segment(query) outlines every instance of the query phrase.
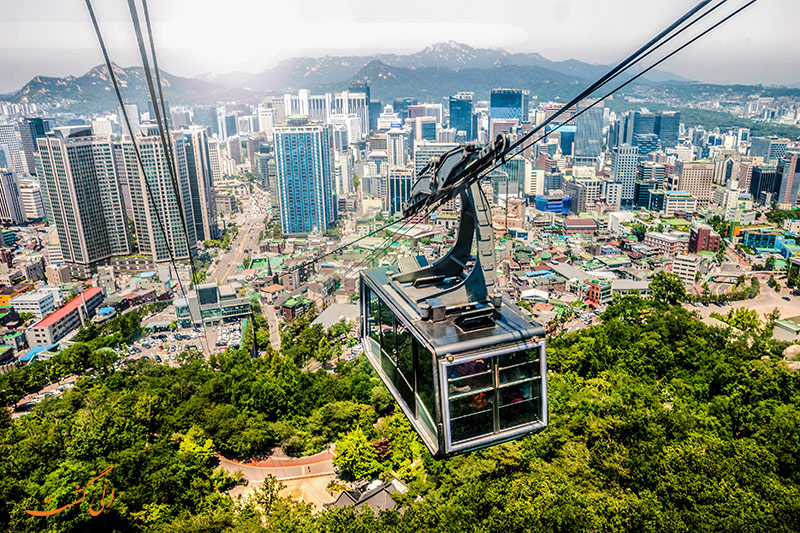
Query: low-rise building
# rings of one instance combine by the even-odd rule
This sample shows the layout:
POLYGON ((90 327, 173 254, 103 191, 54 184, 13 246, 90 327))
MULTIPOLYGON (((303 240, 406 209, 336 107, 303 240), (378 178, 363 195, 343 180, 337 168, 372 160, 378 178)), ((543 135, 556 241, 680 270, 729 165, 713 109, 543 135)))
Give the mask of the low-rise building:
POLYGON ((645 280, 631 279, 621 279, 612 281, 612 290, 613 294, 618 294, 622 295, 635 293, 642 295, 648 295, 650 292, 649 281, 645 280))
POLYGON ((48 283, 52 285, 60 285, 65 283, 69 283, 72 281, 69 266, 65 264, 64 265, 56 264, 50 264, 45 269, 45 273, 48 283))
POLYGON ((19 284, 17 285, 0 287, 0 307, 9 307, 11 298, 29 290, 33 289, 33 284, 19 284))
POLYGON ((40 320, 46 316, 55 309, 55 302, 53 293, 49 291, 44 291, 38 290, 20 294, 10 299, 11 306, 16 310, 18 314, 27 313, 32 314, 35 318, 40 320))
POLYGON ((646 232, 644 242, 646 246, 657 250, 659 254, 663 255, 672 256, 688 253, 689 240, 687 235, 683 233, 646 232))
POLYGON ((313 301, 307 298, 300 297, 296 298, 292 297, 283 302, 280 307, 282 316, 285 322, 289 322, 308 311, 313 304, 313 301))
POLYGON ((691 253, 698 253, 704 251, 710 251, 716 253, 719 248, 721 240, 720 236, 710 225, 693 223, 690 230, 689 245, 688 251, 691 253))
POLYGON ((682 254, 676 256, 673 263, 673 268, 672 272, 677 275, 685 285, 690 286, 696 284, 696 277, 702 261, 701 257, 694 255, 682 254))
POLYGON ((85 321, 93 316, 95 311, 101 304, 105 296, 103 288, 99 287, 90 287, 58 309, 28 329, 26 333, 29 345, 33 347, 53 344, 82 325, 85 321))
POLYGON ((213 283, 205 283, 197 286, 196 290, 191 292, 187 298, 179 298, 174 301, 178 320, 184 328, 193 325, 212 325, 227 321, 239 320, 251 316, 251 310, 250 299, 245 296, 241 297, 237 295, 237 291, 231 284, 219 286, 213 283))
POLYGON ((598 228, 597 223, 593 218, 565 218, 562 224, 564 234, 570 235, 571 234, 582 233, 591 234, 596 232, 598 228))
POLYGON ((650 209, 662 213, 669 218, 679 213, 694 213, 697 208, 697 199, 689 193, 685 191, 666 191, 661 190, 657 191, 650 191, 650 209))
POLYGON ((611 302, 613 298, 612 283, 606 280, 591 279, 585 282, 586 289, 585 291, 585 295, 588 300, 596 305, 603 305, 611 302))

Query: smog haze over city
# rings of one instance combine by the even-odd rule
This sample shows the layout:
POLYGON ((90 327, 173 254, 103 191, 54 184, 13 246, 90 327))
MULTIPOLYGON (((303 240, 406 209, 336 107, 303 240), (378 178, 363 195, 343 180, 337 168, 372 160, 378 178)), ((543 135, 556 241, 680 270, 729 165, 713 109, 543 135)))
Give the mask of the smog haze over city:
POLYGON ((0 23, 0 397, 0 531, 258 532, 775 531, 798 531, 800 412, 800 80, 797 67, 799 4, 792 0, 550 0, 497 2, 287 2, 159 0, 4 1, 0 23))

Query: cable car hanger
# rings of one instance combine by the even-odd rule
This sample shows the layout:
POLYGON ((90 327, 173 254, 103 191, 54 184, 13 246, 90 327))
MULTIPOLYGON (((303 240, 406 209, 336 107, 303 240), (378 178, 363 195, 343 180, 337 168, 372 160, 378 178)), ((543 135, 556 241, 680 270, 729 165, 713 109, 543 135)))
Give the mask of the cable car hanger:
MULTIPOLYGON (((512 144, 503 133, 487 145, 464 144, 440 156, 435 156, 422 170, 402 208, 403 220, 439 204, 460 196, 461 206, 456 244, 442 257, 430 265, 424 256, 402 258, 397 266, 361 271, 361 334, 365 355, 431 453, 438 458, 468 452, 543 430, 548 423, 545 332, 543 326, 531 320, 508 298, 495 289, 496 265, 491 209, 479 182, 488 169, 503 165, 508 154, 543 127, 544 123, 512 144)), ((557 115, 576 104, 626 70, 637 60, 669 41, 726 2, 722 0, 662 42, 656 43, 709 2, 702 2, 681 19, 562 108, 557 115)), ((756 1, 752 0, 661 60, 670 57, 756 1)))

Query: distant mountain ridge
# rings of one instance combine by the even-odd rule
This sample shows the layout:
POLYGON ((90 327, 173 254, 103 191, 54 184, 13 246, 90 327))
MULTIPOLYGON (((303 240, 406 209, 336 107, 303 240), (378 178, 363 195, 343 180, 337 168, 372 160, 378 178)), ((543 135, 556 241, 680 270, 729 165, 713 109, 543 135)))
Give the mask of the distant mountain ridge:
MULTIPOLYGON (((162 71, 166 98, 171 105, 213 104, 217 102, 234 101, 254 103, 267 94, 280 94, 305 88, 317 93, 343 90, 355 82, 368 82, 373 100, 388 102, 392 97, 409 96, 431 101, 438 101, 459 91, 474 91, 477 99, 487 99, 492 88, 503 87, 527 89, 540 100, 566 100, 607 71, 609 67, 576 60, 552 61, 536 53, 510 53, 502 49, 475 48, 452 41, 434 44, 412 54, 378 54, 359 56, 343 56, 303 57, 287 59, 260 73, 235 72, 229 74, 207 73, 190 78, 181 77, 162 71)), ((2 101, 58 104, 60 110, 84 113, 115 111, 117 104, 105 66, 101 65, 80 76, 53 77, 37 76, 15 93, 0 96, 2 101)), ((659 97, 678 102, 688 102, 728 92, 768 91, 757 86, 716 85, 691 82, 673 74, 653 70, 621 92, 638 98, 659 97)), ((150 99, 142 67, 122 67, 114 65, 126 102, 144 105, 150 99)), ((784 88, 771 91, 777 93, 798 91, 784 88)), ((634 68, 633 73, 642 72, 634 68)))
MULTIPOLYGON (((107 67, 103 65, 97 65, 81 76, 52 77, 36 76, 18 91, 2 98, 6 101, 21 103, 59 103, 75 112, 112 110, 118 107, 116 96, 113 90, 107 67)), ((245 97, 251 95, 249 91, 231 88, 194 78, 180 77, 161 71, 165 97, 170 103, 194 103, 225 98, 245 97)), ((122 67, 116 64, 111 64, 126 102, 142 104, 150 99, 143 67, 122 67)))
MULTIPOLYGON (((418 52, 406 55, 390 54, 377 54, 366 56, 344 56, 300 57, 287 59, 245 81, 243 86, 251 89, 279 92, 283 90, 296 90, 300 88, 309 88, 324 84, 349 81, 363 68, 377 60, 386 66, 413 69, 436 67, 452 68, 491 69, 506 66, 536 67, 582 80, 594 80, 606 72, 610 66, 592 64, 573 59, 562 61, 551 61, 536 53, 510 53, 502 49, 475 48, 455 41, 447 41, 431 45, 418 52)), ((690 81, 668 72, 654 70, 647 75, 647 80, 654 82, 669 81, 690 81)))

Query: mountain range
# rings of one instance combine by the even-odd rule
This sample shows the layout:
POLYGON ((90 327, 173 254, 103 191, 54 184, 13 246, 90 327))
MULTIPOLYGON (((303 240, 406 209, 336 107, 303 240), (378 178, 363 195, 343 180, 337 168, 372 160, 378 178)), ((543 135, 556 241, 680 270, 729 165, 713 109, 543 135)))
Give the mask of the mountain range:
MULTIPOLYGON (((306 88, 313 92, 341 90, 360 80, 370 84, 372 99, 385 101, 397 96, 413 96, 424 99, 437 99, 462 91, 473 91, 479 99, 487 99, 490 89, 498 87, 514 87, 528 89, 541 99, 548 100, 567 97, 606 72, 610 66, 586 63, 578 60, 552 61, 536 53, 510 53, 501 49, 474 48, 454 41, 432 44, 418 52, 404 55, 392 54, 378 54, 361 56, 344 56, 302 57, 287 59, 259 73, 203 74, 190 79, 162 72, 167 100, 172 104, 211 103, 230 100, 253 101, 268 93, 281 93, 306 88)), ((62 108, 77 112, 106 111, 117 109, 116 101, 105 66, 98 66, 81 76, 69 76, 61 78, 37 76, 15 93, 0 98, 7 101, 60 103, 62 108)), ((124 68, 114 65, 126 101, 142 104, 147 101, 146 81, 142 67, 124 68)), ((638 84, 680 84, 690 81, 670 73, 654 70, 639 80, 638 84)))
MULTIPOLYGON (((303 57, 287 59, 247 80, 242 80, 241 73, 236 73, 230 84, 258 90, 274 91, 293 90, 349 82, 362 79, 377 68, 418 70, 431 68, 446 69, 456 74, 463 69, 495 69, 509 67, 531 68, 530 73, 545 81, 562 81, 568 78, 574 81, 593 81, 609 69, 608 65, 591 64, 573 59, 562 61, 551 61, 536 53, 510 53, 502 49, 475 48, 455 41, 448 41, 431 45, 418 52, 406 55, 388 54, 376 54, 368 56, 343 56, 303 57)), ((684 78, 670 73, 655 70, 647 75, 650 82, 672 81, 689 81, 684 78)), ((394 70, 395 78, 407 74, 406 70, 394 70)), ((224 83, 224 78, 220 77, 216 81, 224 83)), ((445 72, 441 70, 427 73, 445 72)))

